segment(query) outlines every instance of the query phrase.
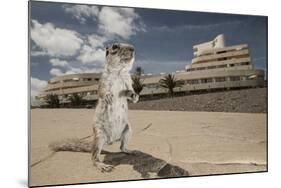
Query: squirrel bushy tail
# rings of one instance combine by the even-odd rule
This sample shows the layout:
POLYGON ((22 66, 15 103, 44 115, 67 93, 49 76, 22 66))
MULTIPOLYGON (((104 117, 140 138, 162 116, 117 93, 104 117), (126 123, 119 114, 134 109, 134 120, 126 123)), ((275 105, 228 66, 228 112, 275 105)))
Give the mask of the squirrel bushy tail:
POLYGON ((50 144, 49 143, 49 148, 53 151, 55 152, 62 151, 82 152, 86 152, 88 153, 92 151, 92 141, 89 141, 82 138, 83 139, 75 138, 69 138, 61 141, 54 142, 50 144))

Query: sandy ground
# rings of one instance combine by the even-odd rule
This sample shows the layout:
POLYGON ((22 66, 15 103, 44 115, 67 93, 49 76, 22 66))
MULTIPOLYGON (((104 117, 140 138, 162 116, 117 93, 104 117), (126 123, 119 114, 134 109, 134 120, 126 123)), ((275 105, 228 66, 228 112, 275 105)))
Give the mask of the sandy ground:
POLYGON ((104 148, 112 153, 103 155, 108 161, 115 165, 114 171, 107 173, 102 173, 92 166, 90 158, 90 153, 70 152, 59 152, 52 154, 52 151, 47 147, 50 143, 68 138, 82 138, 92 133, 91 123, 94 109, 33 109, 31 112, 31 165, 31 185, 34 186, 56 184, 67 184, 122 180, 156 178, 163 177, 151 170, 154 164, 165 162, 179 167, 188 171, 190 176, 215 174, 245 172, 266 171, 266 114, 260 113, 234 113, 212 112, 187 112, 165 111, 151 111, 131 110, 129 113, 131 124, 134 132, 129 147, 131 149, 141 151, 141 156, 125 156, 119 153, 119 143, 104 148))

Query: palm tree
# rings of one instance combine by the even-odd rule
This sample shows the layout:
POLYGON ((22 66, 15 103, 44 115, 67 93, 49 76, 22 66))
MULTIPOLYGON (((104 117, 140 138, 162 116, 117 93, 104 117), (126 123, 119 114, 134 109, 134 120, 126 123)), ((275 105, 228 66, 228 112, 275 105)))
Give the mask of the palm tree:
POLYGON ((133 73, 137 76, 141 76, 144 72, 144 69, 140 66, 137 66, 135 69, 135 73, 133 73))
POLYGON ((48 94, 46 97, 46 101, 51 108, 59 108, 60 104, 60 101, 58 95, 54 94, 48 94))
POLYGON ((159 83, 161 87, 168 89, 168 93, 170 97, 173 97, 174 95, 174 88, 178 87, 182 87, 183 83, 183 81, 182 80, 178 80, 173 76, 175 75, 169 74, 168 75, 161 79, 160 79, 159 83))
POLYGON ((83 98, 82 96, 77 94, 77 93, 72 94, 74 95, 70 95, 72 96, 68 99, 71 101, 71 105, 74 106, 80 106, 82 104, 83 98))
POLYGON ((143 82, 140 78, 139 76, 132 76, 132 80, 133 82, 132 86, 136 94, 137 92, 138 96, 142 90, 144 86, 143 82))

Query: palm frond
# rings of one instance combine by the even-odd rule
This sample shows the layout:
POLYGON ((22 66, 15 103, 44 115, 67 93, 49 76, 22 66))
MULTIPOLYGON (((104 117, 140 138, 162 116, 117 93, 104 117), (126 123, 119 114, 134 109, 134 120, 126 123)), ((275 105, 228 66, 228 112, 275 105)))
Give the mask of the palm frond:
POLYGON ((168 91, 169 95, 173 97, 174 93, 173 89, 177 87, 182 87, 183 83, 184 84, 182 80, 177 80, 174 75, 170 74, 168 74, 168 75, 161 79, 160 79, 159 83, 160 87, 162 87, 168 89, 168 91))
POLYGON ((143 89, 144 86, 143 81, 144 80, 141 80, 139 76, 133 76, 132 79, 133 83, 132 86, 135 92, 135 93, 139 94, 143 89))

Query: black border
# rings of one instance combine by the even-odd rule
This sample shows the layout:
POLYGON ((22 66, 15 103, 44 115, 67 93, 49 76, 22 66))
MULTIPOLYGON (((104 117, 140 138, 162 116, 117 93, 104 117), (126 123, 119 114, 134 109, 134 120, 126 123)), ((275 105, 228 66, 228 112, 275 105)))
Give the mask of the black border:
POLYGON ((28 61, 27 66, 28 76, 28 187, 44 187, 63 186, 74 185, 97 184, 103 183, 126 182, 139 181, 156 180, 167 179, 186 178, 201 177, 216 176, 233 175, 246 174, 265 173, 269 173, 268 157, 269 159, 268 141, 269 143, 268 136, 268 88, 269 84, 268 79, 268 16, 264 15, 246 14, 239 14, 220 12, 215 12, 183 10, 172 9, 158 8, 136 7, 126 6, 110 5, 96 4, 82 3, 62 2, 29 0, 28 3, 28 61), (78 183, 62 184, 49 184, 37 186, 31 186, 31 166, 30 168, 31 160, 31 146, 30 148, 31 140, 31 109, 30 105, 31 99, 31 72, 30 70, 31 66, 30 57, 31 47, 30 36, 31 6, 32 2, 47 3, 63 4, 76 5, 102 6, 112 7, 127 8, 147 9, 158 10, 170 10, 186 12, 206 13, 219 14, 238 15, 262 17, 266 17, 266 62, 266 76, 265 78, 267 82, 266 91, 267 96, 266 113, 266 152, 266 171, 242 172, 229 173, 219 174, 199 175, 191 176, 171 177, 165 178, 161 178, 139 179, 117 180, 109 181, 87 182, 78 183))

